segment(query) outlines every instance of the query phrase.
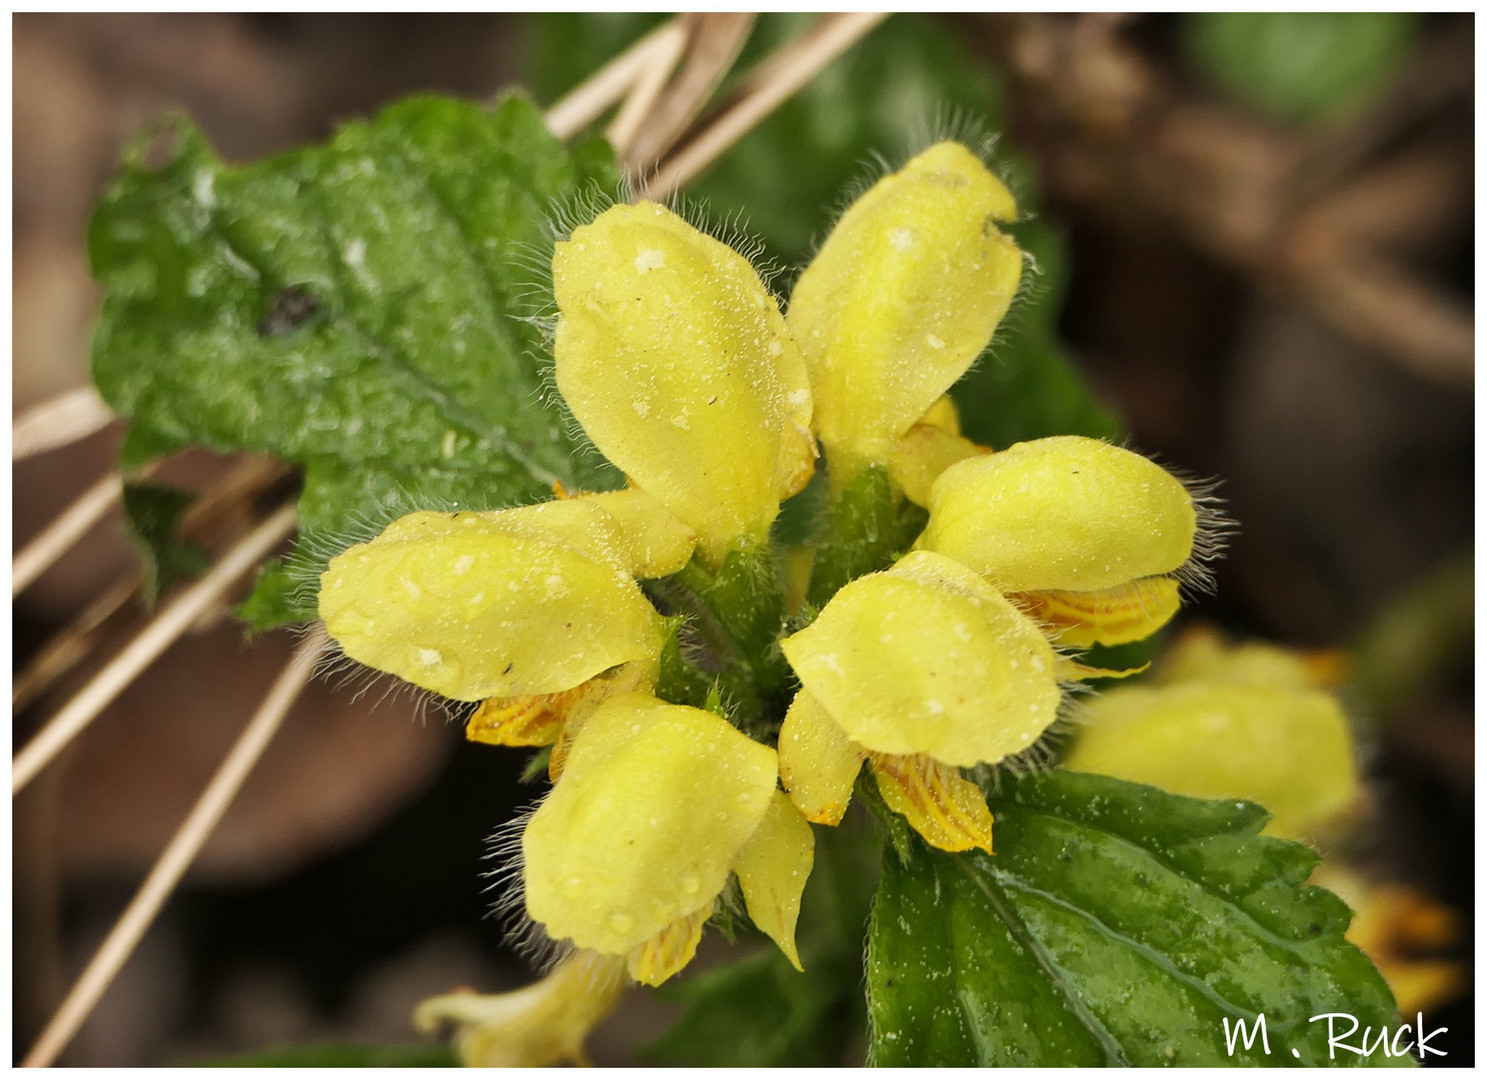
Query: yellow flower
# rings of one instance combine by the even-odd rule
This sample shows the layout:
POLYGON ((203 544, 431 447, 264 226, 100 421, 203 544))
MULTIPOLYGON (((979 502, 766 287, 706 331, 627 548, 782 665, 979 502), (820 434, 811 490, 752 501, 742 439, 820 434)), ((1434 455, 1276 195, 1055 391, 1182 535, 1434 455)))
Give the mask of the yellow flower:
POLYGON ((624 957, 631 975, 642 983, 659 984, 689 962, 730 871, 737 873, 751 919, 800 967, 793 940, 800 899, 812 862, 813 840, 808 824, 778 789, 776 751, 751 740, 716 715, 638 693, 612 696, 589 717, 574 737, 561 778, 527 825, 522 838, 526 911, 552 938, 603 954, 624 957))
POLYGON ((640 548, 625 537, 601 502, 577 499, 485 513, 418 512, 397 520, 371 542, 354 546, 331 561, 321 580, 319 608, 328 630, 348 657, 453 699, 469 701, 567 692, 620 665, 634 665, 650 685, 665 635, 665 624, 636 584, 631 570, 684 564, 691 547, 685 534, 673 533, 669 553, 662 544, 640 548))
POLYGON ((986 347, 1017 290, 1022 270, 1022 252, 997 226, 1017 217, 1015 201, 1004 185, 963 145, 942 141, 915 157, 902 169, 880 180, 847 210, 791 293, 788 321, 804 355, 816 401, 816 424, 839 490, 864 466, 889 461, 894 444, 919 421, 986 347))
POLYGON ((1437 1008, 1457 998, 1469 985, 1462 962, 1432 955, 1460 941, 1462 930, 1460 915, 1418 889, 1404 883, 1372 881, 1351 866, 1328 859, 1319 865, 1308 882, 1333 892, 1355 911, 1345 937, 1367 955, 1388 983, 1403 1017, 1437 1008))
POLYGON ((1274 646, 1250 645, 1214 651, 1203 638, 1197 638, 1201 659, 1190 645, 1178 649, 1177 678, 1155 678, 1152 685, 1121 687, 1096 696, 1086 705, 1087 724, 1065 763, 1070 769, 1111 775, 1199 798, 1239 798, 1257 801, 1274 815, 1265 831, 1295 839, 1314 836, 1354 804, 1358 790, 1353 743, 1345 715, 1334 695, 1313 686, 1305 662, 1274 646), (1223 663, 1226 654, 1236 659, 1232 667, 1223 663))
POLYGON ((786 718, 780 737, 781 770, 793 798, 809 818, 831 824, 840 819, 860 760, 870 758, 885 798, 920 810, 911 820, 932 844, 949 826, 927 826, 942 802, 963 806, 960 846, 990 846, 990 821, 982 796, 953 769, 995 762, 1028 749, 1056 719, 1060 700, 1060 660, 1039 627, 975 573, 943 555, 914 551, 887 571, 858 578, 839 591, 813 624, 782 641, 782 648, 804 687, 786 718))
POLYGON ((762 542, 783 498, 803 488, 814 468, 815 444, 809 430, 812 402, 804 364, 775 301, 745 258, 656 203, 614 206, 558 244, 552 265, 559 315, 554 344, 557 387, 583 429, 606 456, 700 535, 700 555, 714 567, 739 540, 762 542))
POLYGON ((1199 533, 1200 506, 1180 480, 1143 456, 1092 438, 1060 436, 1016 444, 1004 451, 965 459, 945 469, 934 483, 929 498, 930 522, 915 546, 948 555, 981 574, 1059 635, 1061 645, 1118 644, 1146 637, 1166 623, 1178 610, 1180 576, 1195 572, 1195 550, 1200 559, 1211 555, 1217 536, 1199 533))
POLYGON ((463 1064, 470 1067, 539 1067, 558 1064, 589 1065, 583 1044, 589 1033, 613 1011, 629 985, 621 959, 580 951, 562 960, 543 980, 513 992, 487 995, 461 990, 424 1000, 413 1015, 418 1030, 431 1033, 447 1023, 455 1025, 455 1042, 463 1064))

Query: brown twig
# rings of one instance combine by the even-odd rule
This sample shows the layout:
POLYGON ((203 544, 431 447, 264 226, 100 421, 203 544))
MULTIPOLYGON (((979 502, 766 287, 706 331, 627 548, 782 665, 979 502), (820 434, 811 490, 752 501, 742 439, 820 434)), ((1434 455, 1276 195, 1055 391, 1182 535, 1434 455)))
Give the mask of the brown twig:
MULTIPOLYGON (((48 640, 14 678, 12 692, 13 712, 23 709, 82 661, 104 640, 113 636, 125 621, 118 616, 132 600, 140 598, 144 577, 136 572, 123 576, 92 601, 70 623, 48 640)), ((282 462, 264 455, 252 455, 241 458, 224 477, 213 484, 187 511, 180 526, 183 538, 212 548, 230 537, 234 541, 251 526, 251 504, 290 471, 282 462)))
MULTIPOLYGON (((1023 92, 1016 96, 1048 163, 1048 177, 1067 199, 1100 204, 1107 212, 1174 227, 1194 246, 1250 275, 1264 291, 1289 293, 1303 301, 1336 331, 1434 381, 1468 387, 1474 379, 1473 317, 1464 301, 1439 288, 1379 243, 1375 219, 1358 219, 1346 211, 1357 187, 1340 188, 1330 171, 1317 169, 1310 136, 1277 128, 1253 115, 1187 93, 1117 32, 1118 23, 1096 16, 999 15, 983 17, 988 40, 1023 92)), ((1353 143, 1333 132, 1322 145, 1357 162, 1380 146, 1380 132, 1398 133, 1402 124, 1461 88, 1454 75, 1428 93, 1404 93, 1408 106, 1389 111, 1353 143)), ((1443 207, 1456 204, 1458 180, 1439 170, 1417 170, 1409 187, 1396 189, 1414 202, 1394 209, 1395 224, 1409 216, 1434 225, 1443 207)), ((1398 168, 1393 160, 1372 165, 1359 182, 1367 184, 1374 170, 1398 168)), ((1415 145, 1408 156, 1436 153, 1415 145)))
POLYGON ((606 129, 605 134, 621 161, 628 163, 631 144, 663 90, 673 71, 687 49, 688 35, 682 22, 683 33, 662 37, 660 44, 647 55, 645 65, 639 70, 617 115, 606 129))
POLYGON ((12 596, 16 596, 34 581, 109 512, 120 499, 123 488, 122 478, 117 473, 110 473, 92 485, 18 553, 12 559, 12 596))

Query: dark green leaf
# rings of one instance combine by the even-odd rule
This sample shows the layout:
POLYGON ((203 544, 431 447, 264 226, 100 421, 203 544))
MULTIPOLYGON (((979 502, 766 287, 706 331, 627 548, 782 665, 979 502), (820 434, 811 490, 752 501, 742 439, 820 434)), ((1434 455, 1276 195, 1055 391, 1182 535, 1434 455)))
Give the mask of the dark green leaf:
POLYGON ((816 859, 804 897, 797 941, 805 973, 798 973, 773 944, 751 955, 663 987, 661 995, 685 1004, 687 1010, 675 1026, 643 1051, 647 1058, 699 1066, 826 1066, 860 1062, 865 1019, 861 1012, 862 942, 882 841, 860 816, 853 816, 836 829, 816 829, 816 859))
POLYGON ((461 1064, 456 1054, 447 1044, 438 1043, 386 1044, 320 1043, 280 1047, 197 1063, 198 1067, 250 1067, 321 1068, 350 1067, 384 1068, 457 1067, 461 1064))
MULTIPOLYGON (((1328 1065, 1327 1023, 1308 1018, 1330 1012, 1350 1014, 1374 1030, 1398 1023, 1397 1009, 1383 980, 1363 955, 1343 938, 1351 913, 1334 895, 1304 884, 1318 857, 1303 845, 1257 835, 1269 816, 1255 803, 1199 801, 1104 777, 1054 771, 1006 780, 993 805, 997 855, 951 855, 924 847, 908 866, 887 857, 870 933, 868 974, 873 1036, 871 1060, 880 1065, 1328 1065), (1226 1047, 1224 1021, 1253 1023, 1264 1012, 1271 1051, 1226 1047)), ((1370 1063, 1387 1063, 1382 1051, 1370 1063)))
POLYGON ((1057 339, 1055 325, 1064 302, 1067 275, 1065 241, 1055 229, 1037 219, 1016 224, 1008 230, 1033 260, 1019 299, 999 329, 989 350, 952 390, 967 437, 1000 450, 1016 442, 1060 434, 1078 434, 1117 441, 1123 437, 1122 425, 1113 413, 1097 399, 1057 339))
POLYGON ((555 479, 571 486, 611 486, 595 455, 583 454, 556 413, 542 407, 541 332, 523 317, 534 314, 533 284, 554 206, 616 181, 612 156, 591 145, 571 154, 549 134, 531 104, 512 97, 491 111, 450 99, 425 96, 394 105, 369 122, 349 124, 329 143, 237 168, 222 164, 190 123, 175 119, 160 133, 175 142, 163 164, 152 165, 143 142, 128 155, 123 175, 99 206, 88 236, 94 274, 109 289, 94 342, 94 378, 109 405, 132 420, 130 458, 189 443, 272 453, 307 468, 300 526, 333 550, 372 525, 416 507, 495 506, 542 497, 555 479))
POLYGON ((124 484, 123 494, 126 528, 130 541, 140 554, 145 566, 145 587, 147 599, 152 603, 159 594, 177 580, 202 573, 211 564, 208 553, 198 545, 183 541, 178 535, 180 520, 196 497, 195 493, 166 485, 146 482, 124 484))
POLYGON ((1191 60, 1210 79, 1240 101, 1280 120, 1305 121, 1355 104, 1390 79, 1416 41, 1420 15, 1410 12, 1276 12, 1206 12, 1184 16, 1183 41, 1191 60))

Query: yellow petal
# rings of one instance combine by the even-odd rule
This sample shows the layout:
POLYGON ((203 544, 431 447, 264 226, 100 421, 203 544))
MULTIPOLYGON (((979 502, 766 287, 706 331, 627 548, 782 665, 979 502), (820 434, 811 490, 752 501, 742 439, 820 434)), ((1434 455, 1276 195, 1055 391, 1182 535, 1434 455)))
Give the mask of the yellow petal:
POLYGON ((1199 798, 1251 799, 1266 807, 1274 815, 1266 831, 1289 837, 1306 837, 1348 807, 1358 793, 1353 751, 1347 722, 1335 699, 1323 692, 1192 682, 1162 687, 1120 687, 1089 700, 1085 714, 1088 721, 1066 762, 1069 769, 1110 775, 1199 798))
POLYGON ((1005 592, 1063 590, 1084 592, 1115 587, 1140 578, 1172 574, 1192 555, 1197 518, 1193 501, 1180 481, 1143 456, 1090 438, 1059 436, 1014 445, 1003 452, 967 459, 944 470, 931 491, 929 524, 916 546, 948 555, 985 576, 1005 592))
POLYGON ((748 738, 719 717, 699 709, 667 704, 642 694, 620 694, 608 700, 591 715, 574 738, 560 780, 526 826, 522 842, 527 911, 553 937, 607 953, 625 954, 679 920, 708 909, 725 883, 732 861, 762 820, 776 786, 776 752, 748 738))
POLYGON ((557 386, 580 424, 604 455, 700 535, 701 555, 714 566, 739 538, 762 540, 777 513, 780 497, 808 479, 816 450, 808 432, 812 401, 804 364, 774 300, 745 258, 654 202, 614 206, 557 246, 553 262, 554 287, 560 314, 554 341, 557 386))
POLYGON ((632 978, 645 985, 658 986, 682 969, 694 956, 702 935, 705 922, 712 915, 713 905, 710 901, 705 907, 672 923, 656 935, 630 951, 627 957, 627 968, 632 978))
POLYGON ((939 428, 949 434, 958 435, 962 433, 959 411, 952 396, 946 393, 940 397, 920 419, 919 423, 939 428))
POLYGON ((894 444, 888 464, 890 477, 895 487, 917 505, 927 507, 934 482, 950 466, 967 458, 988 453, 988 449, 944 429, 927 423, 919 423, 910 428, 909 432, 894 444))
POLYGON ((637 578, 650 579, 667 576, 681 570, 690 559, 698 538, 696 532, 667 510, 658 500, 639 488, 628 488, 623 490, 599 493, 585 493, 575 497, 575 501, 591 503, 600 507, 614 519, 618 530, 616 542, 623 552, 625 568, 637 578))
POLYGON ((926 413, 986 347, 1017 290, 1022 270, 1022 252, 995 224, 1016 218, 1016 204, 1005 186, 964 146, 947 142, 930 147, 897 172, 881 179, 847 210, 794 288, 787 320, 805 357, 816 398, 816 423, 838 481, 847 482, 864 463, 886 462, 893 442, 926 413))
POLYGON ((821 703, 851 741, 867 749, 890 754, 928 754, 946 763, 965 766, 998 760, 1028 748, 1056 718, 1060 698, 1053 650, 1038 626, 975 574, 944 556, 915 551, 886 572, 860 577, 840 590, 813 624, 781 642, 785 655, 810 694, 821 703))
POLYGON ((795 933, 803 891, 812 868, 814 852, 814 836, 809 824, 784 793, 776 790, 757 830, 735 859, 734 864, 749 915, 757 927, 775 942, 797 970, 803 970, 795 944, 795 933))
POLYGON ((874 754, 869 758, 879 790, 890 809, 904 816, 910 825, 932 846, 947 851, 960 851, 978 848, 992 854, 993 819, 981 788, 960 775, 959 769, 939 763, 925 755, 901 756, 874 754))
POLYGON ((807 690, 802 689, 797 694, 786 714, 779 733, 778 748, 781 781, 793 803, 810 822, 833 826, 841 822, 864 758, 863 751, 852 744, 841 728, 807 690))
POLYGON ((557 542, 544 523, 563 516, 555 502, 551 513, 420 513, 401 518, 370 543, 358 545, 332 560, 321 580, 319 610, 330 634, 350 658, 456 700, 477 700, 563 692, 610 668, 632 661, 654 664, 664 635, 664 624, 631 577, 610 561, 557 542))
POLYGON ((1170 621, 1180 608, 1179 585, 1174 578, 1157 577, 1140 579, 1121 586, 1088 592, 1050 591, 1011 594, 1009 599, 1046 628, 1059 645, 1082 648, 1096 644, 1117 645, 1146 638, 1170 621))
POLYGON ((627 987, 622 959, 581 951, 564 960, 539 982, 509 993, 489 994, 459 991, 424 1000, 413 1015, 416 1028, 430 1034, 449 1022, 456 1026, 455 1041, 463 1064, 470 1067, 540 1067, 558 1064, 588 1064, 582 1045, 588 1034, 618 1005, 627 987))

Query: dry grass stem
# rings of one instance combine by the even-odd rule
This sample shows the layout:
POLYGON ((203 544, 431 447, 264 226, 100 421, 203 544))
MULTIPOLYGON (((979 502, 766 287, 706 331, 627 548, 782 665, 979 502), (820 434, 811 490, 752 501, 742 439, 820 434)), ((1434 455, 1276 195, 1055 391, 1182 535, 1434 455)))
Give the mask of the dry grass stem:
MULTIPOLYGON (((91 653, 101 642, 118 631, 125 620, 117 617, 126 604, 139 596, 143 583, 142 575, 135 573, 123 576, 91 602, 69 624, 50 638, 14 679, 12 691, 13 711, 26 707, 91 653)), ((274 458, 261 455, 244 456, 189 507, 181 523, 182 538, 213 547, 227 540, 235 541, 253 525, 251 510, 253 502, 290 471, 288 466, 274 458)), ((221 612, 215 606, 207 615, 221 612)))
POLYGON ((278 510, 224 556, 211 571, 174 599, 40 731, 13 760, 13 796, 19 792, 136 677, 230 589, 241 576, 253 568, 293 531, 297 513, 291 504, 278 510))
POLYGON ((107 633, 110 621, 119 622, 115 617, 131 599, 135 598, 142 584, 142 576, 136 573, 119 579, 97 596, 61 631, 48 640, 13 680, 12 695, 13 712, 19 712, 36 700, 59 679, 89 655, 107 633))
POLYGON ((106 427, 115 418, 92 385, 69 391, 33 407, 12 422, 12 461, 19 460, 76 442, 106 427))
POLYGON ((592 123, 609 108, 621 100, 651 62, 653 55, 666 52, 675 47, 676 42, 685 42, 685 32, 679 20, 672 20, 644 37, 552 106, 544 116, 549 129, 558 140, 567 141, 592 123))
POLYGON ((16 596, 34 581, 98 522, 121 498, 123 485, 119 474, 110 473, 91 486, 12 559, 12 596, 16 596))
POLYGON ((25 1068, 49 1066, 74 1036, 132 952, 234 798, 312 674, 316 657, 326 642, 323 632, 318 632, 301 645, 283 671, 117 923, 64 1000, 22 1064, 25 1068))
POLYGON ((781 103, 808 84, 816 75, 888 16, 883 13, 858 13, 835 14, 821 18, 805 35, 781 49, 754 69, 731 101, 727 103, 646 182, 645 191, 665 195, 675 191, 711 166, 718 158, 771 113, 781 103))
POLYGON ((689 34, 685 66, 657 100, 628 148, 626 159, 634 172, 648 171, 668 151, 709 100, 733 65, 748 38, 757 17, 752 13, 708 12, 687 14, 684 18, 689 34))
POLYGON ((631 143, 646 120, 687 48, 687 35, 684 33, 663 38, 665 48, 659 47, 648 55, 646 64, 638 73, 623 104, 615 118, 605 130, 605 134, 620 159, 628 163, 631 143))

